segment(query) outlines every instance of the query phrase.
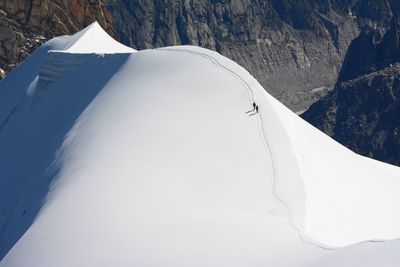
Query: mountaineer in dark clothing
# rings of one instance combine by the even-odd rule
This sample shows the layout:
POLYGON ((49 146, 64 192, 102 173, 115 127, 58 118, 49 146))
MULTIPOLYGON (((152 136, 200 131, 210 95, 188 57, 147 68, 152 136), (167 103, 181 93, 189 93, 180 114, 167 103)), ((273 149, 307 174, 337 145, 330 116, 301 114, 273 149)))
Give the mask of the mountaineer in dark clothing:
POLYGON ((253 104, 253 109, 249 111, 246 112, 246 114, 250 113, 255 111, 257 106, 255 102, 253 102, 252 106, 253 104))
POLYGON ((254 106, 253 110, 252 110, 249 112, 246 113, 254 112, 249 115, 250 116, 254 116, 252 115, 258 114, 259 108, 259 106, 253 102, 253 108, 254 106))

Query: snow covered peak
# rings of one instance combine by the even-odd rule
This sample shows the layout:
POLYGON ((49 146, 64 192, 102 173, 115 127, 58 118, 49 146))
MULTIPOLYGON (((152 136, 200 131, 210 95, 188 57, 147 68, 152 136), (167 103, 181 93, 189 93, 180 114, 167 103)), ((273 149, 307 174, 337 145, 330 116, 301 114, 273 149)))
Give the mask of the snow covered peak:
POLYGON ((73 53, 77 53, 81 54, 86 53, 107 54, 118 53, 131 53, 137 51, 129 47, 123 45, 116 41, 103 30, 99 23, 95 21, 84 29, 77 33, 69 37, 63 50, 64 52, 73 53))
POLYGON ((58 38, 47 43, 0 84, 0 267, 100 266, 308 266, 361 266, 361 262, 385 262, 381 266, 398 266, 399 242, 356 244, 364 241, 400 238, 400 169, 356 155, 309 125, 268 94, 249 73, 232 61, 212 51, 189 46, 131 52, 106 36, 96 22, 75 36, 58 38), (342 247, 354 245, 331 252, 325 249, 342 247))

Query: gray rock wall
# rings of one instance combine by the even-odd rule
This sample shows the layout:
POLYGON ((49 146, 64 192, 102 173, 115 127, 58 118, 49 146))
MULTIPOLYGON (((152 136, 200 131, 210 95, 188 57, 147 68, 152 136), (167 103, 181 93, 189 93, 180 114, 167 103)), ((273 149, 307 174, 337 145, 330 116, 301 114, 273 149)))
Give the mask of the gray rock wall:
POLYGON ((351 44, 338 81, 333 91, 314 104, 304 113, 302 117, 347 147, 360 154, 393 164, 400 165, 400 21, 399 12, 395 12, 389 28, 385 30, 377 28, 362 32, 351 44))
POLYGON ((355 1, 327 1, 305 0, 301 1, 249 0, 215 1, 210 0, 180 1, 159 0, 155 1, 125 0, 108 1, 107 8, 111 11, 118 38, 124 43, 138 49, 185 44, 197 45, 215 50, 237 62, 250 71, 269 92, 295 111, 304 110, 334 85, 348 46, 359 33, 359 25, 358 20, 351 11, 355 1))
POLYGON ((66 34, 72 34, 80 30, 95 20, 98 20, 101 25, 111 34, 115 36, 112 28, 111 17, 105 8, 102 0, 4 0, 0 0, 0 68, 10 71, 44 42, 53 37, 66 34))

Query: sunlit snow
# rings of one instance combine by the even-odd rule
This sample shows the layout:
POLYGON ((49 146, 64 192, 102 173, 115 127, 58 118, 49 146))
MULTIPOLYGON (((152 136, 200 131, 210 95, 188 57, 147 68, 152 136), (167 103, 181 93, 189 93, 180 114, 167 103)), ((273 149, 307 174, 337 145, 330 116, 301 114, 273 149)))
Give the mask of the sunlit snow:
POLYGON ((340 145, 301 119, 268 94, 248 72, 232 61, 214 52, 196 47, 186 46, 136 51, 116 42, 95 23, 71 37, 59 37, 49 41, 0 83, 0 267, 135 266, 280 266, 340 267, 353 266, 400 266, 400 233, 400 168, 359 156, 340 145), (259 113, 251 112, 253 101, 259 106, 259 113))

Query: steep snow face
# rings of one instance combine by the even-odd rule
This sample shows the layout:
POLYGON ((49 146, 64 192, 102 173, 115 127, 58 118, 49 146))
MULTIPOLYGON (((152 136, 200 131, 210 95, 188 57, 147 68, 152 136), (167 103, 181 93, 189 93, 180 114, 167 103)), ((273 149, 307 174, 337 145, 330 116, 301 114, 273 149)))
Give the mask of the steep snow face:
POLYGON ((361 157, 344 148, 302 120, 269 95, 246 71, 233 62, 214 52, 194 47, 179 47, 135 52, 104 41, 105 47, 98 47, 91 52, 89 44, 107 39, 95 23, 82 32, 70 37, 59 38, 51 42, 0 83, 0 162, 5 162, 0 169, 0 266, 167 266, 355 266, 369 256, 368 264, 380 263, 384 266, 398 266, 399 240, 381 244, 367 243, 332 251, 323 248, 345 246, 368 240, 394 239, 400 237, 400 169, 361 157), (253 101, 259 105, 259 113, 251 112, 253 101))
MULTIPOLYGON (((96 21, 83 30, 71 36, 65 36, 57 37, 47 42, 37 50, 27 59, 11 73, 7 77, 7 79, 2 80, 0 94, 0 122, 6 121, 8 116, 16 106, 19 101, 22 101, 26 93, 32 94, 36 87, 39 77, 39 72, 47 69, 54 72, 57 69, 54 63, 44 61, 49 60, 48 53, 51 51, 80 54, 99 54, 97 55, 131 53, 136 52, 136 50, 125 46, 112 39, 101 27, 96 21)), ((61 62, 58 66, 66 70, 71 69, 71 64, 64 64, 61 62)), ((42 77, 46 77, 46 72, 42 77)), ((60 61, 63 58, 59 57, 60 61)))
POLYGON ((68 41, 65 46, 63 50, 69 53, 80 53, 78 54, 87 53, 107 54, 112 53, 131 53, 137 51, 129 47, 123 45, 117 42, 106 33, 97 22, 93 22, 93 23, 81 31, 68 38, 68 41))

